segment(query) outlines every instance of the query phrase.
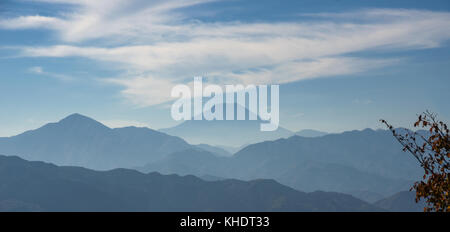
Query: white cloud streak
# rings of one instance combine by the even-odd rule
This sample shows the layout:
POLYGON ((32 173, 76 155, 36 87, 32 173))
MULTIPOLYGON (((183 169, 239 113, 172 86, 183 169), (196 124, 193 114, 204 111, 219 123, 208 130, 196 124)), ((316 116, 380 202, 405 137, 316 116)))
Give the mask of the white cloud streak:
POLYGON ((28 69, 29 72, 34 74, 47 76, 61 81, 71 81, 76 80, 72 77, 64 74, 55 73, 51 72, 46 72, 42 67, 38 66, 35 66, 28 69))
POLYGON ((9 29, 24 29, 41 28, 54 29, 60 27, 64 24, 64 20, 58 19, 59 18, 49 17, 36 15, 34 16, 20 16, 15 18, 5 19, 0 20, 0 28, 9 29))
POLYGON ((23 47, 19 50, 22 56, 41 57, 83 57, 104 63, 113 63, 113 67, 119 70, 133 70, 143 75, 121 77, 105 80, 110 83, 121 85, 124 89, 121 93, 135 104, 143 106, 159 104, 170 100, 170 89, 174 85, 189 77, 201 75, 211 77, 219 83, 239 83, 252 84, 287 83, 307 79, 359 73, 396 63, 401 59, 373 59, 358 57, 357 53, 378 51, 387 52, 401 50, 435 48, 440 46, 450 38, 450 13, 413 10, 376 9, 336 14, 314 14, 315 20, 278 23, 267 23, 221 22, 209 23, 188 21, 189 16, 173 10, 206 2, 202 0, 182 1, 173 0, 148 3, 116 0, 112 1, 82 1, 44 0, 48 2, 65 2, 75 5, 74 11, 61 13, 61 17, 55 18, 39 16, 22 16, 17 18, 0 20, 0 26, 7 29, 44 28, 53 30, 59 34, 62 44, 43 47, 23 47), (85 45, 93 39, 97 42, 85 45))

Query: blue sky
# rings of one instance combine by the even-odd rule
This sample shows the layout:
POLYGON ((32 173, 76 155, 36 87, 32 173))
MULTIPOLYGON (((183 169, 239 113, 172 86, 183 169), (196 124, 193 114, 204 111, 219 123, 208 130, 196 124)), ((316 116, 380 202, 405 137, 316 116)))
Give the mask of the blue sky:
POLYGON ((315 1, 311 0, 291 1, 219 1, 199 0, 131 1, 17 0, 2 0, 0 7, 0 136, 10 136, 62 118, 75 112, 87 115, 114 127, 130 125, 146 126, 156 129, 178 124, 170 118, 170 90, 173 85, 192 81, 194 76, 205 76, 210 82, 220 84, 280 84, 280 125, 292 130, 312 128, 332 132, 357 129, 382 127, 378 119, 383 118, 399 126, 410 126, 416 114, 428 109, 437 113, 443 120, 450 121, 449 101, 450 97, 450 1, 351 1, 337 0, 315 1))

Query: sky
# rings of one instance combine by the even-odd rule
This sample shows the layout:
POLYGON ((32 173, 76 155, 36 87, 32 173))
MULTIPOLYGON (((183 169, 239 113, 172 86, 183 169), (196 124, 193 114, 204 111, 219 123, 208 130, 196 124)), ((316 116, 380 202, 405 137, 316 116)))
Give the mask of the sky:
POLYGON ((156 129, 170 127, 179 123, 170 117, 170 106, 174 99, 169 94, 175 84, 189 84, 195 76, 202 76, 211 84, 280 84, 280 125, 290 130, 313 129, 332 132, 369 128, 383 128, 378 119, 384 118, 396 126, 410 127, 418 114, 426 110, 435 111, 440 119, 450 122, 450 90, 450 1, 379 0, 375 1, 326 0, 322 1, 308 0, 277 1, 259 0, 158 0, 154 1, 132 0, 0 0, 0 136, 11 136, 61 119, 73 113, 80 113, 98 120, 111 127, 144 126, 156 129))

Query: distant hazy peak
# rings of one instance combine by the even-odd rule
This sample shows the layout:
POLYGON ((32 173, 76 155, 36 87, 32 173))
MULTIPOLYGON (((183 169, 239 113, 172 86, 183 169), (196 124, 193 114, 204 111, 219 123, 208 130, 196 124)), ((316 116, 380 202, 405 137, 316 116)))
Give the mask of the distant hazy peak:
POLYGON ((82 166, 100 170, 122 167, 133 167, 158 160, 171 153, 192 147, 180 138, 172 136, 147 128, 129 127, 112 129, 93 119, 79 114, 72 114, 57 122, 47 124, 37 129, 28 131, 13 137, 2 139, 0 142, 0 152, 9 155, 17 155, 30 160, 41 160, 63 165, 82 166))
POLYGON ((95 120, 89 117, 82 115, 78 113, 74 113, 60 120, 59 122, 66 122, 83 121, 95 121, 95 120))
POLYGON ((89 117, 82 115, 78 113, 74 113, 64 118, 58 122, 58 124, 77 125, 94 125, 106 128, 110 128, 103 124, 89 117))

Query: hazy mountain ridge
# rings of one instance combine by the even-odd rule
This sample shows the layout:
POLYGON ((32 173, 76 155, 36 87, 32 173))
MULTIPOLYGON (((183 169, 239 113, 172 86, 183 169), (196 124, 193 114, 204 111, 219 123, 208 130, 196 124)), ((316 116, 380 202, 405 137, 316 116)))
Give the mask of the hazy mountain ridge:
POLYGON ((235 178, 247 180, 258 178, 272 178, 283 184, 305 191, 323 190, 350 193, 367 200, 374 201, 386 196, 408 189, 415 179, 421 175, 421 170, 414 159, 409 154, 402 152, 400 145, 396 143, 389 131, 365 129, 367 130, 345 132, 341 134, 331 134, 314 138, 307 138, 298 136, 250 145, 242 149, 230 158, 216 158, 206 152, 184 151, 173 154, 162 160, 139 169, 143 171, 159 171, 165 173, 193 174, 198 176, 211 175, 226 178, 235 178), (187 157, 196 157, 191 160, 187 157))
POLYGON ((97 169, 109 169, 119 167, 132 167, 145 172, 157 171, 166 174, 178 173, 183 175, 210 176, 221 178, 233 178, 247 180, 262 178, 273 179, 296 189, 309 192, 320 190, 350 193, 365 200, 373 202, 386 196, 408 189, 413 180, 421 175, 421 170, 411 156, 401 151, 401 147, 392 137, 389 131, 377 130, 350 131, 339 134, 332 134, 311 138, 298 136, 248 145, 231 157, 221 148, 208 145, 191 145, 179 138, 146 128, 129 127, 125 128, 111 129, 92 119, 76 114, 68 117, 57 123, 50 123, 38 129, 8 138, 0 138, 0 152, 12 155, 17 155, 30 160, 41 160, 63 165, 82 166, 97 169), (228 156, 218 154, 219 150, 228 156))
POLYGON ((283 164, 289 165, 294 158, 298 162, 307 160, 333 163, 348 166, 374 174, 389 178, 406 179, 415 179, 421 175, 422 171, 412 156, 402 151, 401 146, 392 136, 391 131, 381 130, 376 131, 369 129, 365 129, 360 131, 350 131, 339 134, 332 134, 314 138, 306 138, 298 136, 293 136, 287 139, 282 139, 249 145, 234 155, 243 161, 256 158, 260 159, 274 159, 279 157, 283 157, 282 161, 287 161, 283 164))
POLYGON ((264 132, 260 131, 260 123, 263 121, 251 121, 247 120, 241 121, 233 120, 235 121, 208 121, 204 120, 200 121, 190 120, 172 128, 162 129, 160 131, 171 135, 180 137, 192 144, 204 143, 214 145, 221 145, 237 147, 242 145, 288 137, 294 134, 290 131, 281 127, 279 127, 276 131, 270 132, 264 132))
POLYGON ((415 192, 407 191, 402 191, 386 198, 378 201, 374 203, 374 205, 392 212, 423 212, 424 208, 426 204, 424 200, 422 200, 417 203, 415 201, 415 196, 416 196, 415 192))
POLYGON ((73 165, 87 167, 97 169, 108 169, 120 167, 128 167, 139 166, 162 158, 166 155, 181 150, 192 148, 193 147, 180 138, 172 136, 147 128, 128 127, 111 129, 92 119, 78 114, 73 114, 56 123, 49 123, 40 128, 26 132, 16 136, 0 139, 0 152, 6 154, 19 156, 31 160, 41 160, 63 165, 73 165))
POLYGON ((304 129, 295 133, 296 135, 304 137, 318 137, 323 136, 329 134, 326 132, 316 130, 308 129, 304 129))
POLYGON ((0 155, 0 211, 149 211, 381 211, 383 210, 346 194, 325 192, 303 193, 279 184, 272 180, 256 180, 247 182, 237 180, 205 181, 193 176, 162 175, 157 173, 144 174, 136 171, 124 169, 117 169, 109 171, 95 171, 78 167, 59 167, 55 165, 37 161, 30 162, 19 158, 0 155), (14 202, 7 204, 2 204, 2 202, 14 202))
MULTIPOLYGON (((260 131, 260 125, 269 122, 263 120, 254 112, 252 112, 243 106, 234 103, 234 118, 237 119, 237 110, 242 109, 245 113, 245 120, 187 120, 178 125, 170 128, 160 129, 159 131, 182 138, 192 144, 206 144, 218 146, 223 146, 240 147, 246 144, 250 144, 264 141, 268 141, 292 136, 294 133, 280 126, 274 131, 260 131), (255 116, 256 120, 249 120, 251 114, 255 116)), ((226 110, 227 104, 223 104, 223 118, 226 119, 226 110)))
POLYGON ((199 145, 195 145, 195 146, 204 151, 207 151, 219 156, 228 157, 233 155, 233 153, 231 153, 223 148, 215 146, 213 146, 206 144, 197 144, 199 145))

